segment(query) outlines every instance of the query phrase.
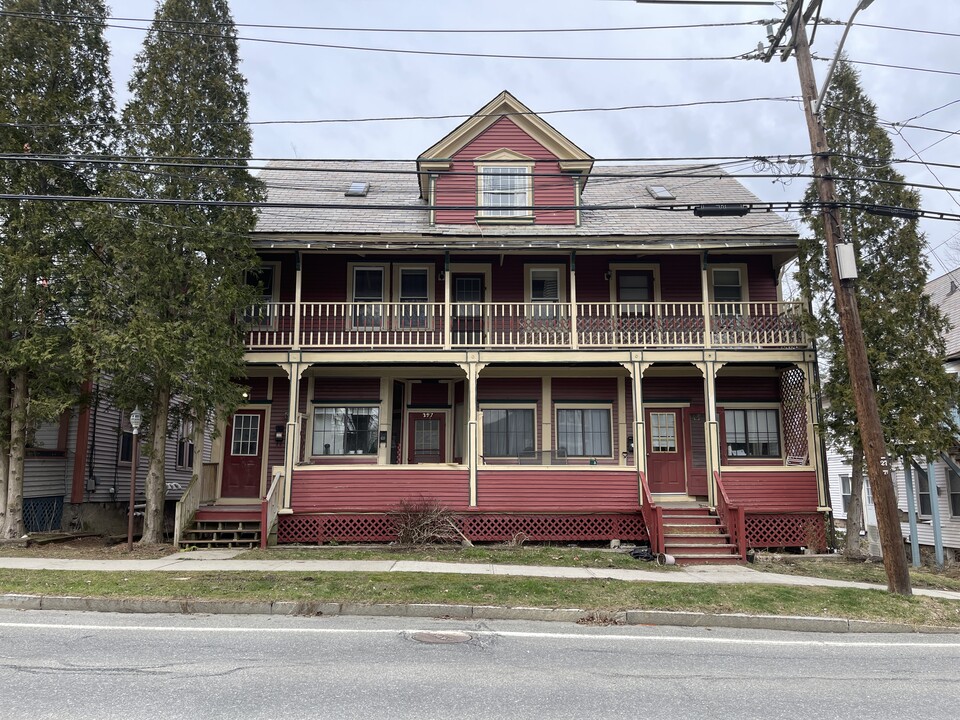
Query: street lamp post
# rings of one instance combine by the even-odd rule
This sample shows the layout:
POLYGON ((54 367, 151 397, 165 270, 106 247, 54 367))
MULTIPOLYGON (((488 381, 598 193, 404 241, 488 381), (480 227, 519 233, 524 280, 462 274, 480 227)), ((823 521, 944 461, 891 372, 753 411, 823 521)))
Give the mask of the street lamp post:
POLYGON ((127 542, 127 548, 128 552, 132 552, 133 544, 133 534, 135 503, 137 466, 139 460, 138 456, 139 442, 138 437, 143 417, 138 405, 130 414, 129 419, 132 430, 132 454, 130 488, 127 542))

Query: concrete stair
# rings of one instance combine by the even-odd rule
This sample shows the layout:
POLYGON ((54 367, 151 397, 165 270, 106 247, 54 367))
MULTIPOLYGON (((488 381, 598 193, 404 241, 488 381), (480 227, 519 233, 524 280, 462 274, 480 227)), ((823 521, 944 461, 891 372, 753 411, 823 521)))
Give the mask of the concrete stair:
POLYGON ((664 552, 673 556, 678 564, 734 564, 740 561, 726 528, 714 514, 704 507, 683 506, 675 507, 663 506, 664 552))
POLYGON ((220 506, 201 507, 197 512, 192 526, 182 533, 181 546, 209 549, 238 548, 255 548, 260 546, 261 536, 261 520, 259 508, 220 506))

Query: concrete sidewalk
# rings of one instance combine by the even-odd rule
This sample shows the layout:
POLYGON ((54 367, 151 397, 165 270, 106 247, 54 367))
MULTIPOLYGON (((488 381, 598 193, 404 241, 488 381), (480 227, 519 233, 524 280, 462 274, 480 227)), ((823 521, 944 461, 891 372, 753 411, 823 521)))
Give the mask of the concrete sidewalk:
MULTIPOLYGON (((404 560, 232 560, 242 551, 224 550, 200 550, 156 559, 142 560, 97 560, 13 557, 0 557, 0 568, 43 570, 130 572, 137 571, 187 572, 196 571, 210 572, 239 571, 268 572, 378 572, 425 573, 591 579, 601 578, 632 582, 746 584, 766 584, 800 586, 815 586, 886 590, 884 585, 762 572, 742 565, 715 565, 683 566, 667 571, 635 569, 589 568, 408 561, 404 560)), ((916 595, 960 601, 960 591, 913 589, 916 595)))

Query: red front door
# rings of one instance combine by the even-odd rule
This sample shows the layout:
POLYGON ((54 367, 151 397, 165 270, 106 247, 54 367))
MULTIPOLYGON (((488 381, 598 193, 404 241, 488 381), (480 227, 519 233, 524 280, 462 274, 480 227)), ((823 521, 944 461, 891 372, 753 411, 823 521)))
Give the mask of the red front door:
POLYGON ((409 460, 410 464, 429 463, 440 463, 445 462, 445 413, 438 411, 410 412, 409 417, 409 460))
POLYGON ((232 498, 256 498, 260 497, 262 466, 262 445, 265 416, 265 410, 243 410, 237 412, 231 419, 226 432, 226 442, 221 490, 221 497, 232 498))
POLYGON ((647 443, 647 476, 651 491, 655 493, 685 493, 685 459, 681 426, 682 413, 680 409, 646 409, 647 443))

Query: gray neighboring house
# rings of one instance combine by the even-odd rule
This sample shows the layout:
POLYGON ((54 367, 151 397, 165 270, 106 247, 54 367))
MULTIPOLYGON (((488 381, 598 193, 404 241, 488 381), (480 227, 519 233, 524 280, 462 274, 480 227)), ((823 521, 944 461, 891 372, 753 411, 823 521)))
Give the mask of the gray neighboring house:
MULTIPOLYGON (((89 387, 91 402, 86 406, 73 408, 63 413, 58 422, 42 423, 28 439, 24 481, 24 519, 27 532, 58 530, 84 530, 102 532, 120 532, 126 529, 126 514, 129 504, 133 436, 126 412, 114 407, 102 393, 100 385, 94 381, 89 387)), ((189 485, 195 462, 198 473, 201 463, 209 460, 211 444, 208 431, 202 437, 203 448, 196 447, 190 427, 179 427, 169 437, 166 448, 165 461, 168 503, 176 502, 189 485)), ((142 503, 147 464, 142 444, 137 474, 137 503, 142 503)))

